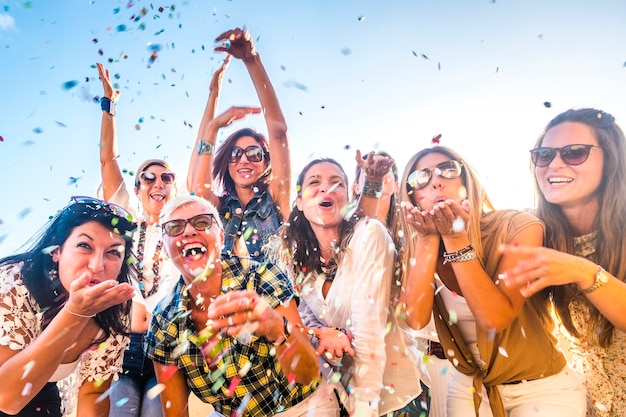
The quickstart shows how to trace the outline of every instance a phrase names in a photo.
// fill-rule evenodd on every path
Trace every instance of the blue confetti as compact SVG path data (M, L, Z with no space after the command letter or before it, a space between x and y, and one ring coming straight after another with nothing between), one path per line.
M78 85L78 81L74 80L71 80L64 83L63 82L62 88L65 90L69 90L77 86Z

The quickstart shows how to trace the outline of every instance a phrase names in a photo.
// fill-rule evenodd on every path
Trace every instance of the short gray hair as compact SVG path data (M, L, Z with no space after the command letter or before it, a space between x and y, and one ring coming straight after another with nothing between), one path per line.
M217 210L208 200L194 195L179 195L168 201L164 206L159 217L159 222L162 224L172 213L174 211L180 207L186 205L190 205L197 204L207 209L209 214L213 214L215 221L222 230L224 228Z

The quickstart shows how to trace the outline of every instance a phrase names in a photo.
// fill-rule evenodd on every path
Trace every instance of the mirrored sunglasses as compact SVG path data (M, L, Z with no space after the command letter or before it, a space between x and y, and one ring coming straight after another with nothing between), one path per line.
M547 167L555 159L557 152L558 152L562 161L568 165L574 166L583 164L588 158L590 154L591 148L599 148L599 146L587 144L572 144L559 148L541 147L530 150L532 163L537 167Z
M157 177L155 173L148 171L144 171L139 174L139 181L145 184L150 185L154 183ZM169 185L174 183L176 178L174 173L168 172L164 172L160 174L161 181L165 184Z
M234 146L231 151L231 154L229 160L230 163L238 162L244 154L249 162L261 162L264 157L264 153L263 149L259 146L253 146L248 147L244 149L238 146Z
M431 181L433 173L440 177L448 179L458 178L462 173L462 169L463 165L459 162L455 160L450 160L438 164L433 170L426 168L414 171L407 177L407 187L411 190L418 190L427 186Z
M186 227L187 223L191 224L197 231L206 231L211 227L215 220L214 214L200 214L188 219L177 219L166 222L162 225L162 228L165 233L171 237L179 236L183 233Z

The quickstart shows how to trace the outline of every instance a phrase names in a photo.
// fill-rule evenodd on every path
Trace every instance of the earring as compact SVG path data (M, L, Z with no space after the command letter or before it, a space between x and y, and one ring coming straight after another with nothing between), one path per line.
M58 280L58 262L55 262L52 267L48 272L48 278L51 280L49 281L54 281Z

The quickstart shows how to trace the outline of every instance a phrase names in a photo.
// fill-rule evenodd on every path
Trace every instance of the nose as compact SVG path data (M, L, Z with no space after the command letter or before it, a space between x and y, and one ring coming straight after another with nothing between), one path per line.
M88 267L90 271L94 274L96 274L100 273L104 271L104 254L100 252L95 252L90 258Z
M185 227L183 231L183 236L187 236L196 234L197 230L192 226L191 222L187 221L185 225Z

